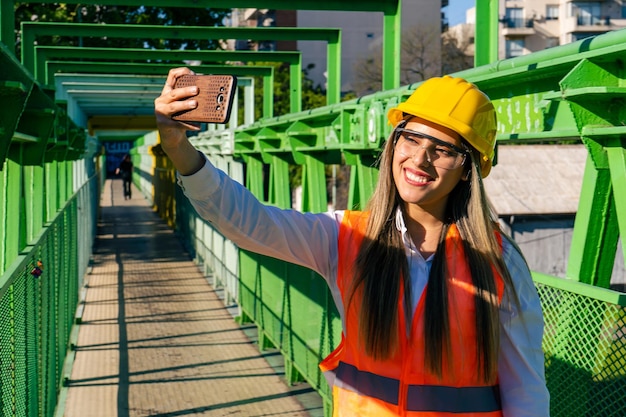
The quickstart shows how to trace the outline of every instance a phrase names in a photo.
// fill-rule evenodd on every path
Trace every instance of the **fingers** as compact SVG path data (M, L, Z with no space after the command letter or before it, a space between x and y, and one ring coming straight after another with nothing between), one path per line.
M170 93L163 94L156 99L155 100L155 114L164 116L170 119L173 115L183 111L196 108L198 104L196 99L185 99L194 96L197 92L197 87L186 87L184 88L172 90Z
M174 88L177 79L182 76L188 74L195 74L188 68L183 67L170 70L166 81L160 96L156 98L154 102L155 108L155 114L157 118L157 123L164 124L178 124L172 120L172 116L183 111L196 108L198 104L196 99L189 99L198 94L198 90L196 86L192 86L181 88ZM179 124L187 129L198 130L197 126L190 124L179 123Z
M193 71L186 67L175 68L170 70L168 74L162 93L163 94L172 90L175 84L177 79L183 75L191 74L195 74Z

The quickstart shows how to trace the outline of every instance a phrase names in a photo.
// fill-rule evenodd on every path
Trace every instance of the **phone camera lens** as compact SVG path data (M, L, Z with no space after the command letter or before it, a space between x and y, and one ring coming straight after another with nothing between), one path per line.
M216 106L216 111L220 111L221 110L221 106L219 105Z
M224 96L223 94L219 94L217 97L217 102L221 104L222 103L224 102Z
M222 86L223 87L220 87L219 91L222 92L226 91L224 90L226 89Z

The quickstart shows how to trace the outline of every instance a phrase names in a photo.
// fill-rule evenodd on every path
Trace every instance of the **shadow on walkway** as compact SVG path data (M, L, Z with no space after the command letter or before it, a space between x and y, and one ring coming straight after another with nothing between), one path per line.
M322 405L318 394L306 384L290 387L286 385L281 367L282 359L277 352L260 352L254 338L254 326L239 326L167 225L155 214L137 189L133 189L133 199L123 200L121 180L107 180L101 198L101 213L94 250L93 267L86 279L87 287L75 358L64 406L65 417L210 416L323 416Z

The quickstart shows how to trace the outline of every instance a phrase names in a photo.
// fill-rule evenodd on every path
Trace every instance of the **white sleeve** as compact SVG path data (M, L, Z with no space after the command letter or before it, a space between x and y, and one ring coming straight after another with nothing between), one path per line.
M304 266L320 274L328 281L336 275L338 237L338 227L337 216L342 214L333 212L316 214L304 213L294 210L285 210L263 204L243 186L215 167L207 160L204 167L195 174L188 176L178 175L178 183L200 216L208 221L226 237L239 247L257 253Z
M505 293L500 310L500 321L501 329L500 344L501 348L498 366L500 388L504 417L549 417L549 393L546 386L544 368L544 354L542 350L542 341L544 324L540 301L525 260L515 246L505 238L503 242L503 255L519 299L521 309L517 310L515 303L509 302Z

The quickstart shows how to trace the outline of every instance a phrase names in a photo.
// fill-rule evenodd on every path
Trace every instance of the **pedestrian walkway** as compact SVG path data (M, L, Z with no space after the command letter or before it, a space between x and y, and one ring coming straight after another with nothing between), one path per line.
M183 248L174 233L152 210L139 191L134 187L131 200L124 200L121 180L107 180L101 198L101 210L91 272L86 278L87 288L73 366L64 401L64 417L213 416L322 416L323 412L319 395L306 384L287 386L281 366L283 358L275 351L260 352L254 337L254 326L239 326L219 297Z

